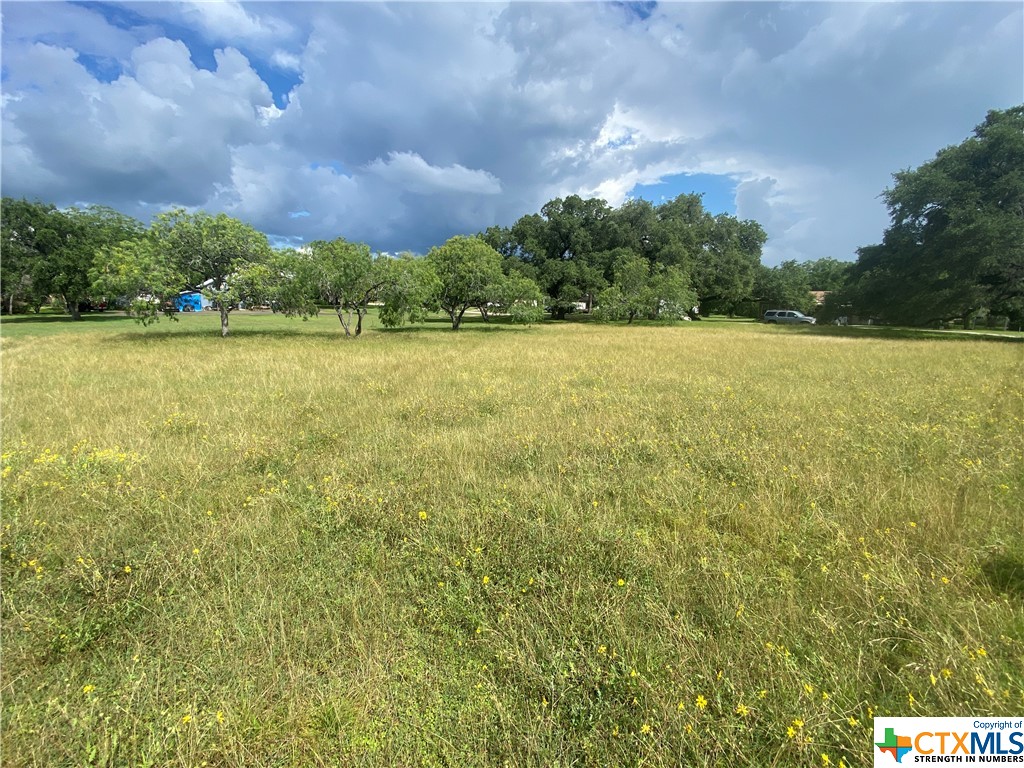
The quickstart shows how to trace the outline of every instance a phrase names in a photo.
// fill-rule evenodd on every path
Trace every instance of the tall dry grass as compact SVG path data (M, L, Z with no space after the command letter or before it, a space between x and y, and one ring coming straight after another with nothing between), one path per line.
M378 331L347 343L327 317L304 324L268 317L233 318L234 337L222 342L200 315L140 332L115 321L94 330L35 334L20 327L3 337L3 760L5 765L869 765L872 716L881 714L1010 715L1024 709L1024 572L1021 347L1008 343L855 338L752 325L703 323L670 328L579 325Z

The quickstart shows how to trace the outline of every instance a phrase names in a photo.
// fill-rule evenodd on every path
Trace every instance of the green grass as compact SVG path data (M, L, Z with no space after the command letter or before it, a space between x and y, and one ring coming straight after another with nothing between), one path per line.
M1024 708L1023 359L1019 345L974 339L885 338L727 322L684 323L666 328L563 323L521 328L472 322L455 335L442 322L345 341L333 316L304 322L263 315L233 314L231 339L217 337L218 318L209 312L143 329L115 315L76 324L9 321L2 326L3 400L3 765L516 765L824 765L871 765L872 715L1019 715Z

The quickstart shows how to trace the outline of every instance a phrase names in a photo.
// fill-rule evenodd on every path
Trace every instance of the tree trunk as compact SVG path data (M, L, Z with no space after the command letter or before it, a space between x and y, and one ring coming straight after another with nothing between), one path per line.
M219 307L221 320L221 332L222 338L229 336L229 311L223 303L220 303Z
M346 337L351 336L350 328L344 316L343 311L340 306L336 306L335 310L341 324L345 332Z
M485 305L481 305L479 308L481 315L485 322L489 322L489 317L487 309Z
M357 320L355 334L356 338L360 336L362 331L362 327L363 317L365 313L365 309L357 310Z
M65 297L65 302L71 317L72 321L77 321L82 320L78 302L73 300L69 300Z
M461 324L466 308L461 309L457 315L451 312L453 327L452 325L453 330L458 330Z

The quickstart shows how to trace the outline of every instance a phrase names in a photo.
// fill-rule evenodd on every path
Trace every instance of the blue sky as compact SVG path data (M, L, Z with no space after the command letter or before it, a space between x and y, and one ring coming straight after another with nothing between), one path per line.
M707 209L758 220L769 234L763 261L855 256L856 247L879 241L888 218L878 196L898 169L917 166L943 147L962 141L989 111L1024 101L1024 10L1019 2L756 3L337 3L317 2L37 3L8 0L2 5L2 193L68 204L103 203L144 219L177 205L227 213L252 223L282 244L343 236L381 250L422 252L449 237L515 221L556 196L600 196L615 206L632 196L658 203L681 193L701 192Z
M641 198L658 205L673 199L682 194L691 194L695 192L701 194L704 208L714 215L723 214L736 215L735 194L737 182L728 176L708 174L670 174L653 183L636 185L628 192L628 197Z

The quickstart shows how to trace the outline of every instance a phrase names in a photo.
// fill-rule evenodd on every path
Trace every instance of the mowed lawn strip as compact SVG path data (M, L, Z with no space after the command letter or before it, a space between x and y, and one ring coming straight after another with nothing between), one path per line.
M861 338L733 322L641 327L569 323L517 328L471 321L457 334L434 324L345 341L333 316L305 322L239 313L226 341L216 335L217 318L200 315L143 329L116 319L33 332L30 324L6 323L3 332L3 757L5 765L750 765L871 765L873 715L1019 715L1024 709L1024 593L1022 357L1020 344L992 341Z

